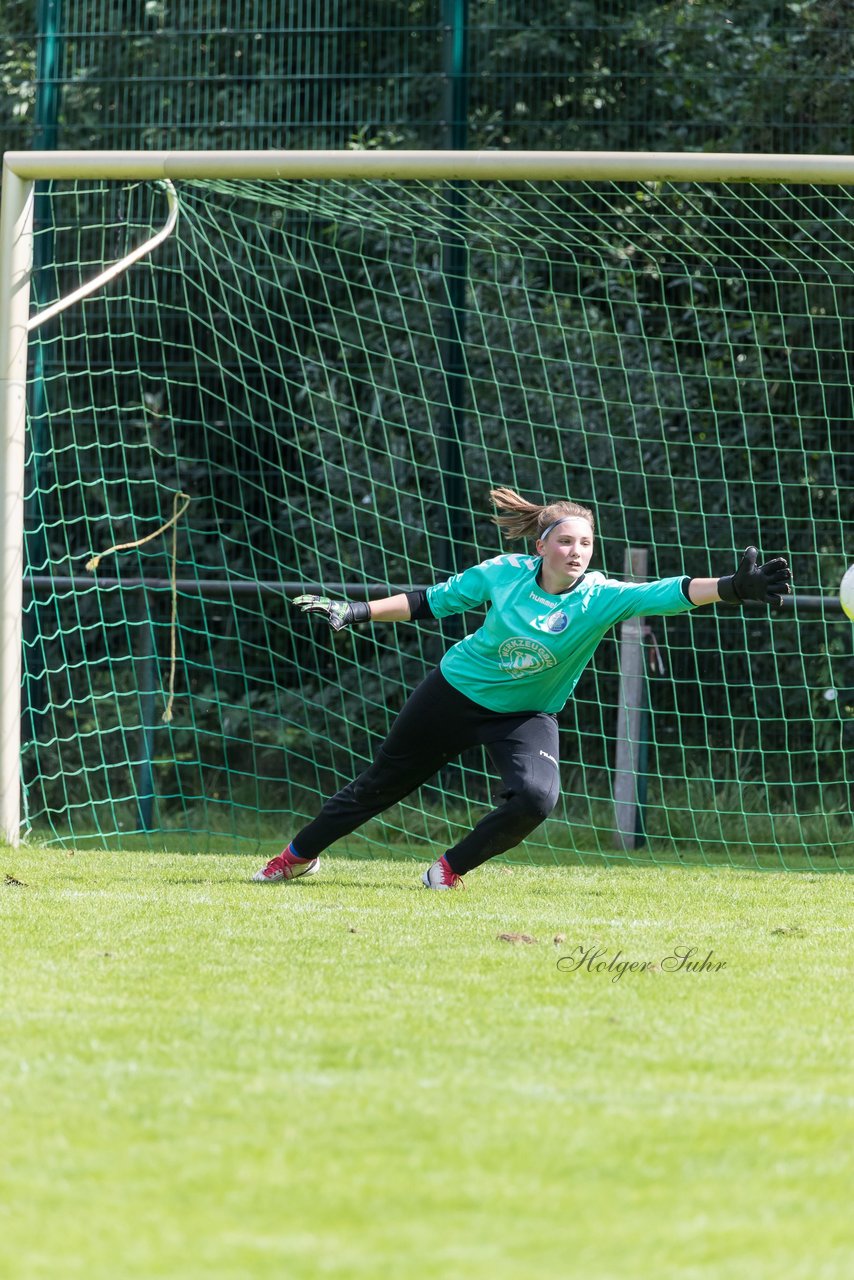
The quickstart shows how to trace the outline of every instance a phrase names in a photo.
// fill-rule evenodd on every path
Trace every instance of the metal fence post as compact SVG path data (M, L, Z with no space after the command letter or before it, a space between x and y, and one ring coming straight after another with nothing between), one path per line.
M644 843L643 810L646 787L648 721L649 715L646 678L643 659L643 618L628 619L620 626L619 660L620 673L616 738L614 793L616 829L615 842L621 849L635 849ZM625 548L623 577L629 581L646 580L648 553L645 548Z

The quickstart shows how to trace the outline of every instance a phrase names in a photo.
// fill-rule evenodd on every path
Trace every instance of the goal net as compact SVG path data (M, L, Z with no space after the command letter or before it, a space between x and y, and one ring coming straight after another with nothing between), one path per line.
M777 612L709 607L606 638L560 718L563 796L553 815L511 858L536 862L612 859L831 869L851 865L852 627L832 602L850 552L853 199L847 186L711 181L196 180L175 178L180 217L174 235L100 291L32 330L29 347L21 756L24 832L47 842L125 846L133 839L274 852L332 793L366 766L410 690L479 616L434 623L359 626L336 635L295 613L287 599L304 590L362 600L427 585L499 552L534 550L505 542L490 520L489 488L509 485L535 501L572 497L596 510L596 567L619 579L631 563L648 577L731 573L746 545L791 558L797 601ZM167 214L161 185L86 179L39 184L31 309L46 308L155 233ZM436 856L491 806L497 782L481 753L466 753L421 790L342 844L341 852ZM632 831L620 830L614 781L629 769ZM640 655L629 718L621 645Z

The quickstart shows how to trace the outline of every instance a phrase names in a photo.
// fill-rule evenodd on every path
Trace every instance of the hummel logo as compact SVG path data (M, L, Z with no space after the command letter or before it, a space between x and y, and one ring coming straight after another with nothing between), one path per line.
M548 600L538 595L532 591L531 594L531 599L541 604L545 605L549 607L553 607L553 601Z
M547 759L553 763L557 767L558 763L552 755L541 749L539 751L539 755Z

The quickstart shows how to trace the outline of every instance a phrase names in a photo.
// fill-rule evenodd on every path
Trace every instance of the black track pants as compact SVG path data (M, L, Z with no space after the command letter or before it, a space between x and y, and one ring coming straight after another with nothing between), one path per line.
M555 716L544 713L506 713L487 710L457 691L436 668L410 695L371 765L362 774L325 802L319 815L293 837L292 846L301 857L312 857L399 801L431 778L442 766L468 748L482 744L504 783L498 797L504 802L485 816L463 839L446 852L448 861L455 873L463 874L496 855L513 848L545 820L556 804L559 792L558 729Z

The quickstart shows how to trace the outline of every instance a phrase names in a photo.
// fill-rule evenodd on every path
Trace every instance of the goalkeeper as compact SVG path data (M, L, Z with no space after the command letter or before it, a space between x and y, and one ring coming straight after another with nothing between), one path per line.
M425 590L408 592L375 601L347 603L305 594L292 602L305 613L319 616L336 631L354 623L416 621L445 617L489 605L480 629L453 645L407 700L369 768L325 802L320 812L253 879L270 883L317 872L321 852L422 785L444 765L469 747L482 745L502 779L501 803L423 873L423 885L436 890L462 886L462 877L488 859L515 847L549 816L559 796L558 715L603 636L614 625L637 615L672 615L715 602L779 605L791 588L788 562L780 557L759 565L757 548L748 546L734 575L717 578L672 577L644 584L616 581L588 568L594 549L594 517L590 510L568 500L540 506L503 487L490 492L495 507L504 514L491 517L509 539L535 539L536 555L501 554Z

